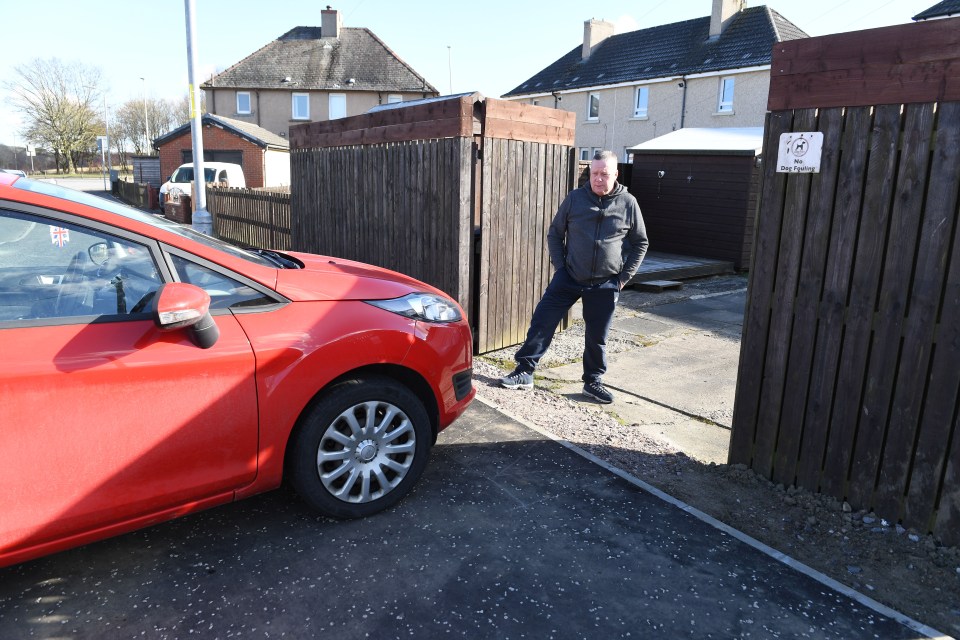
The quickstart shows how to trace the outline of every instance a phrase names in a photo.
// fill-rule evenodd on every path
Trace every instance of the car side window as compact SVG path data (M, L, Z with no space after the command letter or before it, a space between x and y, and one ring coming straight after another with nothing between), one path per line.
M252 287L212 269L177 255L171 255L173 264L181 281L198 286L208 293L211 299L210 309L244 308L276 304L275 300Z
M4 321L110 315L127 315L142 312L163 281L151 254L146 246L102 232L23 213L0 210L0 321Z

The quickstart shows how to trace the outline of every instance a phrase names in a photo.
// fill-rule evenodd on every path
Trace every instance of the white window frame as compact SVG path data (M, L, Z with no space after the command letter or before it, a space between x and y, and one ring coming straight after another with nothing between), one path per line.
M328 119L332 120L346 117L347 113L347 97L345 93L330 93L328 97Z
M236 94L236 113L239 115L250 115L252 112L252 106L251 95L249 91L238 91ZM245 110L241 108L241 96L246 96L246 108Z
M308 93L292 93L291 112L291 120L310 120L310 97ZM306 113L298 113L297 103L299 98L305 99Z
M629 152L627 147L625 147L624 150L624 163L628 164L632 164L633 162L633 153Z
M588 147L581 147L580 150L580 161L589 161L591 157L590 155L590 151Z
M647 118L648 114L649 92L649 87L645 86L638 86L635 91L634 100L634 109L633 118Z
M598 92L589 92L587 99L587 106L586 113L588 122L595 122L599 121L600 103L600 97Z
M393 104L403 102L403 96L400 94L388 94L387 100L387 104Z
M735 78L731 76L720 78L719 87L717 113L730 114L734 113L735 83ZM728 90L729 87L729 99L725 100Z

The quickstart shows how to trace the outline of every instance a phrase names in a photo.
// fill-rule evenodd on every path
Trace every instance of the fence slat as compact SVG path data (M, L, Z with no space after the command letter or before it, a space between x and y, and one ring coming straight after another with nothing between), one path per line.
M754 445L757 434L761 389L764 371L762 365L765 359L770 321L770 307L776 279L776 267L780 241L780 231L787 174L777 174L775 163L767 162L763 164L764 178L761 196L761 210L768 212L759 219L744 319L739 371L736 387L729 459L730 463L751 464L754 456ZM767 117L763 156L769 158L778 147L781 134L793 130L793 111L770 113Z
M823 134L823 149L820 172L811 177L810 190L792 331L788 355L785 395L780 416L773 474L774 481L788 486L794 484L799 456L806 402L812 378L820 375L819 371L813 372L812 365L817 327L817 313L823 283L826 258L834 212L832 207L837 183L843 125L841 109L820 110L817 129Z
M821 489L832 495L847 495L847 480L857 434L856 425L860 413L872 321L875 307L898 157L898 144L900 128L900 105L883 105L875 110L871 149L866 175L866 184L871 185L864 196L860 227L847 307L845 334L840 354L834 407L829 420L835 427L829 431Z
M813 491L818 490L830 425L829 419L839 366L838 360L843 332L844 313L847 301L864 187L864 179L872 121L871 109L865 107L846 110L844 125L837 192L833 207L833 219L822 295L819 304L817 335L810 386L804 418L797 474L797 485Z
M903 146L898 170L879 297L877 303L877 320L874 328L866 377L862 412L859 420L848 494L852 504L870 504L878 477L887 424L890 417L890 398L893 393L901 352L900 345L910 283L909 279L915 255L930 146L930 132L933 121L933 104L907 105L903 137Z
M921 246L920 259L914 286L928 289L920 306L911 302L909 321L918 316L927 320L925 339L933 342L929 378L923 380L928 389L922 410L922 420L917 424L916 447L908 481L909 485L903 517L904 524L924 531L932 523L938 490L942 474L955 417L960 387L960 334L956 318L960 317L960 237L960 222L957 218L960 183L960 126L946 126L960 121L960 103L939 104L937 134L925 204L924 236L929 243ZM960 513L948 508L941 510L945 517L946 530L956 531L960 525ZM944 483L944 495L949 496L951 485ZM940 291L945 291L942 308L940 304ZM947 256L952 239L953 256ZM888 490L884 484L880 490Z
M792 333L793 317L798 283L802 244L793 240L802 237L805 223L811 176L807 174L788 174L783 211L783 215L770 323L770 335L775 338L768 341L761 385L760 404L757 416L758 425L777 425L781 414L788 357L789 337ZM774 427L759 431L756 438L752 466L761 474L769 477L772 471L778 431ZM816 123L816 110L808 109L795 112L794 125L799 131L814 131Z

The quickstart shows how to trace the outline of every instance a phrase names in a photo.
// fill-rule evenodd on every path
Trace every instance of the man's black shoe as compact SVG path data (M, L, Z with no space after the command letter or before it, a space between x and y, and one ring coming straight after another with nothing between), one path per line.
M598 381L585 382L583 389L583 394L592 398L602 404L609 404L613 402L613 395Z

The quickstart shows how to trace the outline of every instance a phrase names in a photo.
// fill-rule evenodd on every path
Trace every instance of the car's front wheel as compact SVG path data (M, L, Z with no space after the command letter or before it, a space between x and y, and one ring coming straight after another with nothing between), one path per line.
M304 418L295 437L288 468L293 486L306 502L326 515L341 518L355 518L370 515L394 505L408 493L425 468L431 443L429 419L421 401L408 389L392 379L381 377L346 380L329 389Z

